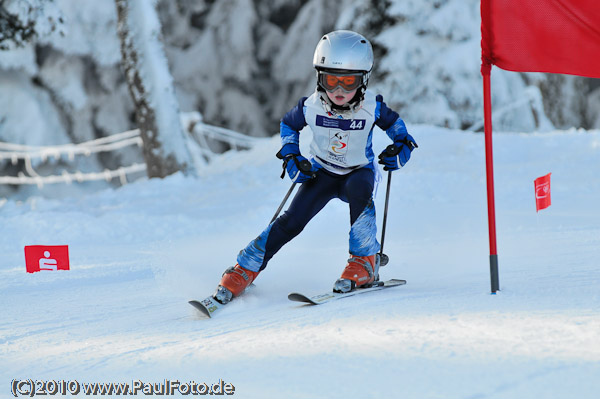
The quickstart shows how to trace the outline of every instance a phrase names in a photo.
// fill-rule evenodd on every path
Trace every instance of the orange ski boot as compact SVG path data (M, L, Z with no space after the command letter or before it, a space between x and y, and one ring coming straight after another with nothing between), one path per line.
M260 272L255 272L245 269L238 264L233 267L230 267L225 271L214 295L212 296L219 302L226 305L233 297L237 297L255 280L259 273Z
M333 291L341 293L349 292L357 288L365 288L370 286L379 279L378 270L379 272L379 256L377 254L369 256L351 256L340 278L334 283Z

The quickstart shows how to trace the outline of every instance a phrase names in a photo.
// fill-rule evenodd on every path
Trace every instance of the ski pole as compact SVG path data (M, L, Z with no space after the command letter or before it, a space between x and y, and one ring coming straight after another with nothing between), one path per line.
M312 165L309 161L305 159L299 162L294 159L294 162L297 162L298 167L299 171L300 171L306 174L312 174L314 178L314 172L312 172ZM278 208L270 223L272 223L278 216L288 199L295 187L298 182L293 182L293 183ZM285 174L285 168L287 161L284 165L284 172ZM281 175L283 179L284 174Z
M385 204L381 239L380 260L380 266L385 266L389 261L389 257L383 253L383 249L384 243L388 209L390 190L391 184L392 170L388 170L388 179L387 184ZM394 156L400 153L401 148L394 144L390 144L386 149L388 155ZM416 143L416 142L406 139L402 142L409 147L411 151L419 146Z
M388 173L388 179L387 183L385 203L381 237L380 261L380 266L385 266L389 261L389 257L383 253L384 242L385 238L385 232L386 228L389 199L391 183L392 172L391 169Z
M287 201L289 197L293 191L297 183L295 182L293 182L287 193L283 199L277 210L270 223L271 223L276 220L276 219Z

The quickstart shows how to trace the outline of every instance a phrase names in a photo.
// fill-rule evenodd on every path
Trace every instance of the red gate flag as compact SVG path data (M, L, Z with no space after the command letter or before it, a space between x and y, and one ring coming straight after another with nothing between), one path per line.
M568 74L600 78L600 1L596 0L481 0L482 34L482 66L489 68L492 64L506 70L522 72L544 72Z
M48 246L34 245L36 246L25 246L24 251L25 249L26 272L31 273L38 272L42 270L70 270L68 249L68 245Z
M498 266L496 240L493 166L491 95L491 66L495 65L502 69L520 72L545 72L577 75L600 78L600 0L481 0L481 29L482 37L481 72L483 79L484 125L485 141L489 239L490 245L490 267L492 294L499 290Z
M535 191L536 207L536 212L540 212L538 211L544 209L551 205L551 198L550 179L551 173L546 175L538 178L534 180Z

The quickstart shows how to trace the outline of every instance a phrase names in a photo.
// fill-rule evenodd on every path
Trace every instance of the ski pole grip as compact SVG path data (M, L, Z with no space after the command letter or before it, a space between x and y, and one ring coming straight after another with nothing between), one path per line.
M388 156L393 156L398 155L400 151L400 147L399 147L394 144L391 144L386 147L386 152Z
M305 159L298 162L297 163L299 170L303 173L310 176L312 178L316 177L316 173L313 169L312 163L306 159Z
M312 171L312 166L311 162L305 159L301 161L300 161L298 166L301 172L305 173L309 174L308 173Z

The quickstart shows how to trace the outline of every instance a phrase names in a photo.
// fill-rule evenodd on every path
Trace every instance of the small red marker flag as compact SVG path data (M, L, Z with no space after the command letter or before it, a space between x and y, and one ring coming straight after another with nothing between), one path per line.
M26 272L31 273L38 272L42 270L70 270L68 249L68 245L50 246L33 245L35 246L25 246L24 251L25 249Z
M538 178L534 180L535 191L536 205L536 212L540 212L538 211L544 209L551 205L551 198L550 179L551 173L546 175Z

